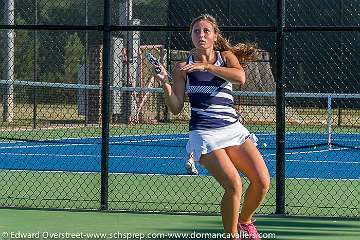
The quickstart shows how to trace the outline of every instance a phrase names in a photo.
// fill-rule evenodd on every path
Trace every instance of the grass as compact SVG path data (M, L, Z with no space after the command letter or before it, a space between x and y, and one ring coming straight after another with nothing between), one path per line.
M36 121L38 125L47 125L52 122L54 123L59 122L67 122L65 121L79 122L84 121L84 116L79 115L78 112L77 105L73 104L62 104L56 103L50 104L38 103L36 106ZM32 104L24 103L19 103L14 105L14 111L13 109L14 118L12 123L8 123L3 121L3 119L0 123L3 128L26 127L30 127L33 125L34 115L34 107ZM0 107L0 111L3 111L1 105Z
M130 211L190 212L219 213L219 204L222 194L222 190L212 177L204 176L191 177L185 176L170 176L127 174L109 175L109 209L115 210ZM100 174L94 173L37 172L33 171L8 171L2 170L0 174L2 180L0 184L0 206L13 207L80 209L98 209L100 205ZM286 179L286 212L292 215L327 216L348 216L353 217L360 216L360 191L360 181L353 181ZM275 179L271 183L271 187L266 200L257 213L261 214L270 214L275 212ZM244 180L245 187L249 184Z

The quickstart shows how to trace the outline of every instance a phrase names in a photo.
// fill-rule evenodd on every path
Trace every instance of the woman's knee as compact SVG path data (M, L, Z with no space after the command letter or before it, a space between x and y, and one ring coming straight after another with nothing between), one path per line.
M268 191L270 187L270 177L267 175L263 175L265 176L260 176L252 181L251 180L251 184L255 185L258 190L264 193L268 192Z
M226 193L237 195L241 196L242 190L242 183L240 177L239 178L233 179L223 184L223 187Z

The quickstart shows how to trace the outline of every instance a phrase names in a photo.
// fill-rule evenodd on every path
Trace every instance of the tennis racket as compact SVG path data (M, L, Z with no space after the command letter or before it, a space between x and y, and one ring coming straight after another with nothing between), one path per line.
M155 71L158 75L161 71L161 68L159 67L160 63L158 59L154 57L151 53L147 53L146 56L146 57L150 64L154 66L155 67Z
M155 67L155 71L158 75L161 71L160 64L161 66L161 64L159 60L150 53L148 53L147 52L146 57L150 64L154 66ZM168 71L167 73L169 81L170 80L172 80L172 78Z

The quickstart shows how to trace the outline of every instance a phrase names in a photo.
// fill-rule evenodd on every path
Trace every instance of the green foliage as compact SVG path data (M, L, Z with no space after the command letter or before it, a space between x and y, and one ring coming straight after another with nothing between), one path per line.
M49 0L38 0L38 4L40 12L39 19L40 17L41 22L51 24L67 24L67 25L84 23L84 15L85 17L84 9L84 5L83 7L84 1L82 0L71 0L53 1L49 2Z
M34 41L34 31L17 30L15 40L15 79L26 80L33 79L34 73L34 53L35 55L34 48L35 50ZM25 20L19 17L15 20L19 24L26 24Z
M142 24L147 24L166 25L168 16L167 18L168 1L160 0L137 0L133 1L133 12L134 18L137 18L141 20Z
M1 68L0 73L0 77L2 77L4 66L4 51L3 42L4 44L3 39L3 31L0 31L0 42L2 45L2 46L0 45L0 70Z
M84 63L84 52L85 50L83 45L77 33L72 33L74 34L69 35L65 44L64 55L64 65L65 81L68 82L76 82L77 80L77 76L79 65Z

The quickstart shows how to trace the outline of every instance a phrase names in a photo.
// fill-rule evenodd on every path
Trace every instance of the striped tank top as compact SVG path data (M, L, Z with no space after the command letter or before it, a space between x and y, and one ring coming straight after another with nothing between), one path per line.
M211 73L207 72L196 71L187 74L186 78L186 92L189 98L191 107L191 118L189 124L189 130L204 130L228 126L238 121L239 118L233 106L234 102L232 92L232 84L229 82ZM216 51L217 59L214 65L219 66L225 66L225 63L219 51ZM194 63L193 55L190 55L187 60L188 65Z

